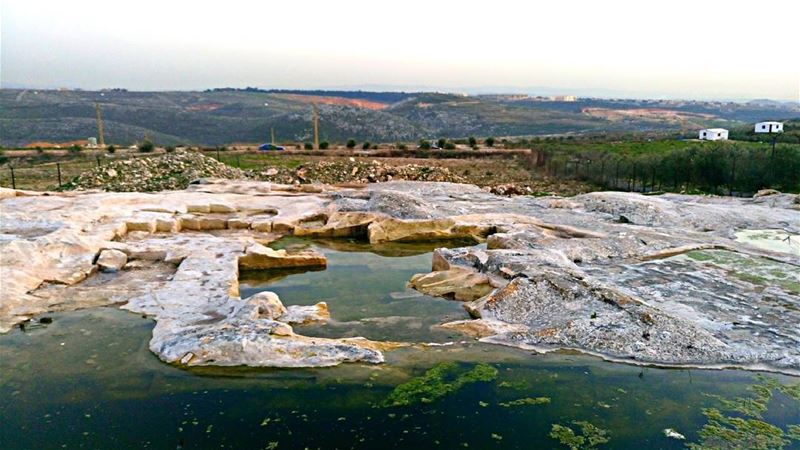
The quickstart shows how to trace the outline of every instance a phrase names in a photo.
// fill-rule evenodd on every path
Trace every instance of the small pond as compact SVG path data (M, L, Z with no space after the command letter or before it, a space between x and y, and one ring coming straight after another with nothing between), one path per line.
M593 357L569 353L535 355L521 350L485 344L437 328L435 324L467 317L459 303L420 295L404 287L411 274L430 271L432 246L400 245L377 247L351 241L315 242L286 239L275 246L311 246L328 256L328 268L322 272L242 272L241 289L243 297L261 290L275 291L287 305L328 302L332 317L330 324L296 327L297 332L315 336L365 336L370 338L448 344L390 351L383 365L346 364L328 369L178 368L162 363L147 348L153 321L115 308L99 308L46 315L54 321L0 335L0 449L64 448L163 449L218 448L289 449L392 449L679 448L702 440L711 448L721 448L735 440L744 448L800 448L800 397L799 378L734 370L661 369L609 363ZM671 438L663 430L675 430Z

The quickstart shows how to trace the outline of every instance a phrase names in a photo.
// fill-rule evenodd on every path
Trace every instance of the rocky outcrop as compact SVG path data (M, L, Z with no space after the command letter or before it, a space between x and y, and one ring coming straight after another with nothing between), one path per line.
M792 195L776 194L751 199L612 193L593 193L570 198L498 197L473 186L446 183L386 182L352 190L319 185L285 186L249 181L202 180L181 191L151 193L65 193L46 195L0 190L3 219L0 224L0 332L43 312L115 304L156 320L149 348L166 362L190 365L326 366L352 361L383 362L383 351L401 345L357 339L322 339L297 335L292 324L328 321L327 304L284 306L274 294L263 293L244 300L239 298L239 269L325 267L324 254L270 249L266 244L285 235L359 238L375 243L446 239L461 239L486 245L436 250L431 273L414 277L411 284L423 292L465 301L470 312L480 319L443 325L489 342L545 350L572 348L612 359L652 364L724 366L800 371L798 296L800 258L788 242L800 238L800 213Z
M127 255L122 251L114 249L101 250L96 264L101 271L116 271L121 269L127 262Z
M244 255L239 258L238 262L240 269L274 269L287 268L310 267L325 267L327 263L325 256L313 250L308 250L291 254L284 250L275 250L260 244L256 243L247 247Z
M482 273L459 267L455 267L450 269L423 274L415 274L409 282L409 286L427 295L450 298L460 301L473 301L486 295L494 289L488 276Z

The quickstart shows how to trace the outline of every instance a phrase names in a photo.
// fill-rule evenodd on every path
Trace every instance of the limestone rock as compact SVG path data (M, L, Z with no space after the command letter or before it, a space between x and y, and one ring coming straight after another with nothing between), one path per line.
M473 301L486 295L494 289L487 275L461 267L454 267L448 270L436 271L430 273L414 275L409 282L409 286L427 295L451 298L460 301Z
M528 330L527 326L520 324L512 324L496 320L482 319L475 319L473 320L464 320L449 322L440 325L441 328L457 331L477 338L481 338L498 335L506 333L522 333Z
M238 262L241 269L268 269L298 267L325 267L327 263L325 256L313 250L306 250L295 253L287 253L285 249L275 250L260 244L253 244L247 248L244 255L239 258Z
M278 319L289 324L303 324L313 322L321 322L330 319L330 313L326 302L318 302L317 304L308 306L292 305L286 308L288 310Z
M246 300L249 304L254 305L252 317L254 319L259 319L264 318L274 320L280 317L286 313L286 309L276 294L268 291L264 291L253 295Z
M97 262L98 267L103 271L111 272L120 270L127 262L127 256L123 251L112 249L107 249L100 252Z

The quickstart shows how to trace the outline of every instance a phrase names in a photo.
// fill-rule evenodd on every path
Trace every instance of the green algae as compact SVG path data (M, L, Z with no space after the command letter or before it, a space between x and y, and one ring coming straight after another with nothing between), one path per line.
M711 396L719 402L721 408L707 408L702 411L708 420L698 433L700 439L699 443L691 443L686 446L694 450L707 449L781 449L790 444L791 439L798 439L800 428L796 425L789 425L786 431L763 420L763 414L767 412L769 403L777 391L800 402L800 384L792 385L782 385L777 380L759 375L757 378L758 382L748 388L754 394L749 397L739 397L728 399L717 396ZM739 415L727 415L723 411Z
M550 397L538 397L534 398L526 397L506 402L497 403L500 407L510 407L532 405L540 405L552 403Z
M787 428L787 437L791 439L796 441L800 441L800 425L789 425Z
M553 439L573 450L595 449L598 446L609 442L610 438L610 433L606 430L600 428L586 421L574 421L571 423L580 428L580 434L577 433L570 427L557 424L553 424L549 436Z
M472 369L465 371L457 364L453 362L439 363L421 376L413 379L396 387L382 403L384 407L406 406L421 403L430 403L457 391L467 384L478 382L488 382L494 380L498 373L497 369L487 364L477 364Z
M718 449L751 449L756 450L781 449L790 443L785 437L782 429L773 425L757 419L726 416L719 410L715 408L708 408L703 410L703 414L707 417L708 423L699 431L700 443L687 444L688 448L695 450Z
M765 258L747 255L725 250L697 250L688 252L684 255L697 263L712 265L723 270L731 277L758 286L774 285L789 293L800 294L800 279L797 275L796 267L783 263Z

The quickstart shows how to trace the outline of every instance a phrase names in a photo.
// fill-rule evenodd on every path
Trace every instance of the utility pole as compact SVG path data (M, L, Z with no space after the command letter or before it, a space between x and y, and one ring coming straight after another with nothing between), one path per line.
M275 145L275 139L274 128L271 127L270 130L271 135L271 139L270 143L273 145Z
M103 124L100 107L99 103L95 102L96 117L97 125L98 139L98 143L99 147L103 148L105 147L104 138Z
M318 113L317 104L313 102L313 122L314 144L314 150L319 150L319 136L318 117Z

